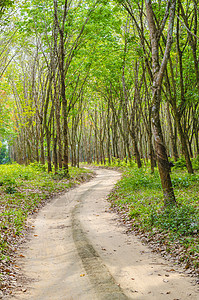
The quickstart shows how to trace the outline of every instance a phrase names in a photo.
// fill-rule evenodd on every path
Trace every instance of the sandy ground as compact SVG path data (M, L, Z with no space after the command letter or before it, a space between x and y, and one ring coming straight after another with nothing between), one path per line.
M29 283L11 297L5 299L62 300L79 299L83 300L108 299L112 300L119 299L127 299L148 300L152 299L163 300L189 299L194 300L199 299L198 285L194 285L194 279L180 273L177 268L156 254L152 253L148 247L141 244L138 238L131 234L126 235L126 230L117 220L117 216L109 210L110 204L105 200L108 194L120 176L117 172L108 170L97 170L97 176L93 180L74 189L64 195L52 201L42 209L35 220L30 220L34 229L31 238L20 251L18 263L26 277L30 279Z

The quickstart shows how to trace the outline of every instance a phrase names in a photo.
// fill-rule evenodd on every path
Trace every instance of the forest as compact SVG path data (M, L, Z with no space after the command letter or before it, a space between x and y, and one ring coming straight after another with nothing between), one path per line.
M198 1L157 1L146 3L142 1L77 1L26 1L21 4L16 2L14 7L3 16L6 7L2 7L1 28L1 138L9 143L10 159L21 164L27 164L36 161L42 164L48 163L48 171L64 169L67 175L69 160L74 167L81 162L110 163L115 160L136 161L138 168L150 160L152 173L157 161L166 203L175 202L170 177L170 166L168 156L176 162L180 156L184 158L188 173L194 173L191 159L199 154L199 145L198 134L199 130L198 115L199 74L198 65ZM5 1L5 5L11 5L10 1Z
M145 230L147 226L161 227L166 214L171 218L162 230L177 232L179 236L189 235L189 239L181 241L193 256L195 270L199 270L199 246L197 241L199 231L198 212L199 129L199 0L109 0L29 0L25 1L3 0L0 4L0 162L4 167L17 165L20 171L22 166L45 170L51 175L67 180L74 174L76 167L93 165L121 169L125 175L109 199L118 210L129 211L128 218L135 221L134 226ZM0 187L4 185L3 180L7 182L10 194L15 193L15 179L4 179L5 169L1 168ZM142 191L135 203L131 202L140 187ZM185 254L187 269L191 263ZM179 220L175 220L177 208ZM144 203L139 204L141 195ZM161 206L165 209L160 216ZM143 195L149 187L148 195ZM155 196L150 198L150 192Z

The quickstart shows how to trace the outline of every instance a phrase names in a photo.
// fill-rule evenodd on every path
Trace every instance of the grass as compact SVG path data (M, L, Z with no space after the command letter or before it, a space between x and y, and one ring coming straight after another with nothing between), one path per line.
M9 261L16 246L17 242L23 234L24 230L26 227L26 220L29 215L35 212L44 204L46 200L55 195L62 192L88 178L91 174L83 169L74 168L70 168L70 178L66 178L61 170L57 175L49 174L46 171L46 167L36 163L28 166L24 166L16 164L8 165L0 165L0 241L0 260L5 263Z
M171 175L177 201L177 206L165 208L163 206L163 197L159 175L157 169L154 174L150 174L150 168L145 167L138 169L135 167L129 167L127 168L122 168L123 172L123 177L109 197L113 207L117 208L118 211L123 214L125 220L130 221L132 228L147 237L147 242L152 241L152 244L158 243L158 247L162 247L165 253L175 257L186 266L186 270L190 267L194 269L199 275L199 196L198 192L199 188L199 174L190 175L182 168L173 170Z

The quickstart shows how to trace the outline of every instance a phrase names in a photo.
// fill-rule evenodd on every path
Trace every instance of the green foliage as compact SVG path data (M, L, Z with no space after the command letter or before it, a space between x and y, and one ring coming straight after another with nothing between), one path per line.
M168 251L175 251L174 243L178 242L182 246L189 250L193 255L192 263L196 268L198 264L196 257L199 253L199 210L198 206L199 200L198 192L199 186L199 174L192 175L188 175L182 170L174 170L171 175L173 184L176 188L175 191L178 205L164 208L163 203L163 198L159 176L156 170L154 174L150 174L150 170L146 168L139 169L135 168L124 169L122 178L118 183L115 189L111 194L109 198L113 206L117 207L120 211L125 213L126 219L131 220L133 228L146 232L151 236L154 236L154 242L157 234L161 234L164 245L168 245ZM186 254L183 259L189 260L188 254ZM171 250L173 244L174 248Z
M5 192L8 194L12 194L16 193L17 190L16 190L15 186L11 185L9 185L5 188Z
M15 0L1 0L0 3L0 18L2 17L6 10L7 9L13 5L14 1Z
M70 168L70 178L63 178L57 177L52 180L52 174L49 174L45 171L43 166L37 163L35 163L28 166L22 166L17 164L7 165L0 165L0 203L1 207L0 220L0 228L1 232L0 243L0 247L1 257L4 258L9 259L9 250L14 241L16 241L16 236L20 236L22 234L25 224L28 215L36 211L48 198L66 190L75 184L77 184L90 177L88 170L74 168Z
M181 175L179 178L179 173L176 177L175 173L172 177L172 183L174 187L179 188L187 188L192 185L193 185L194 182L199 182L199 175L195 174L187 174L181 173Z
M123 159L112 157L111 162L110 160L110 164L108 158L105 158L105 164L102 164L102 167L103 166L112 167L118 167L116 168L125 167L136 167L136 165L135 161L129 161L127 158L122 160ZM98 162L94 162L95 165L98 165L97 163ZM101 165L100 163L99 165L101 166Z
M186 167L186 162L184 157L182 157L178 159L179 160L175 162L174 165L173 169L185 169Z
M32 163L31 162L29 166L35 170L38 171L43 172L47 171L47 165L45 164L43 164L36 162Z
M67 177L68 179L70 177L68 173L64 170L58 170L57 173L52 175L52 178L55 180L61 180Z
M163 210L157 211L152 211L150 221L151 219L151 223L150 225L160 229L163 230L169 231L175 233L179 236L193 235L199 233L199 208L192 205L187 204L183 204L175 207L169 207Z
M199 155L194 159L192 159L192 163L193 167L195 170L199 170Z
M0 145L0 164L9 162L7 146L8 143L11 139L14 134L13 110L13 100L11 100L10 94L10 90L7 78L5 77L1 77L0 80ZM2 72L1 68L1 64L0 67L0 73ZM6 46L3 43L2 48ZM2 51L1 46L0 47L0 52ZM4 65L3 68L5 67Z
M23 213L25 212L20 208L16 209L12 209L4 210L4 212L0 215L1 219L1 224L0 222L1 227L4 231L4 234L9 231L10 231L11 234L11 226L14 234L19 236L23 228L24 223L26 216L27 215ZM6 249L6 243L4 243L4 249ZM1 246L0 248L1 250Z
M3 144L1 148L0 146L0 164L5 164L10 162L10 159L8 151L7 145L4 144L4 146Z
M9 194L13 194L17 191L16 188L16 183L15 179L6 174L3 176L2 177L2 178L0 182L0 186L4 186L4 189L5 193Z

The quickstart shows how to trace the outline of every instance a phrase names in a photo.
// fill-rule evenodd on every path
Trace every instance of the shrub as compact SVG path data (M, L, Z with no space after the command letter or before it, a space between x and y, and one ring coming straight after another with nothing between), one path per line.
M192 159L192 163L193 167L195 170L199 170L199 155L194 159Z
M29 166L33 168L34 170L46 172L47 170L47 165L46 164L44 165L40 163L36 162L32 163L29 165Z
M182 157L178 159L174 164L173 170L174 169L185 169L186 167L186 162L184 157Z
M151 213L151 217L150 219L153 226L164 230L171 231L175 233L180 236L192 235L198 233L199 231L199 209L197 209L191 205L187 204L182 206L170 207L166 208L161 211L156 211L152 210Z
M180 178L175 175L172 176L172 183L174 187L182 188L184 187L186 188L193 184L194 182L198 182L199 180L199 176L196 174L181 174Z

